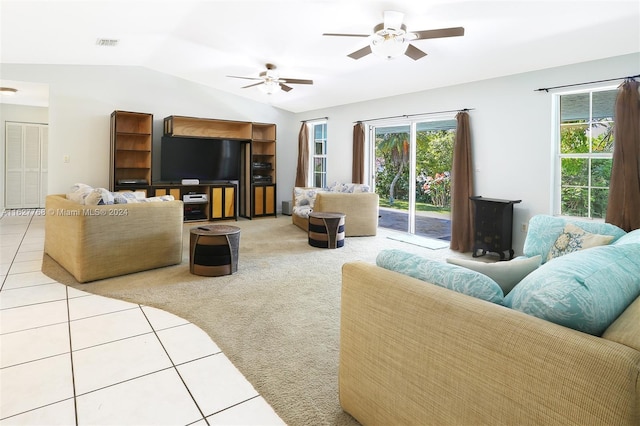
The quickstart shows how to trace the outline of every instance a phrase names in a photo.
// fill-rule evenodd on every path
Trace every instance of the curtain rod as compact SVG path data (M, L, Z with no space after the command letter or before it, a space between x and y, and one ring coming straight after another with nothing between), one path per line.
M328 120L328 117L320 117L316 118L309 119L303 120L300 121L303 123L305 123L310 121L323 120Z
M535 91L543 91L548 92L551 90L561 88L578 86L591 84L598 83L614 81L620 80L633 79L640 77L640 74L632 76L615 78L588 82L572 84L556 86L555 87L541 88L533 90Z
M403 115L384 117L377 118L365 120L359 120L352 123L359 123L378 120L397 118L407 118L417 116L429 115L446 113L457 112L465 112L474 110L474 108L463 108L465 109L451 110L441 111L422 113Z

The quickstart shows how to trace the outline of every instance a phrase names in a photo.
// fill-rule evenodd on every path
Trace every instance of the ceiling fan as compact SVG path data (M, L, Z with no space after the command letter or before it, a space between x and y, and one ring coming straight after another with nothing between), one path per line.
M406 26L402 23L404 15L402 12L392 11L384 11L384 22L377 25L373 28L373 34L358 34L324 33L323 36L370 37L370 45L349 54L348 56L357 60L371 53L375 53L388 59L394 58L404 54L416 61L427 54L410 43L417 40L460 36L464 35L464 27L457 27L407 32Z
M278 73L275 65L269 63L265 64L266 70L261 72L258 77L227 76L227 77L251 80L259 80L259 82L241 87L246 88L263 85L264 91L268 94L272 94L279 88L284 91L287 92L294 89L287 84L306 84L310 85L313 84L313 80L298 79L279 77Z

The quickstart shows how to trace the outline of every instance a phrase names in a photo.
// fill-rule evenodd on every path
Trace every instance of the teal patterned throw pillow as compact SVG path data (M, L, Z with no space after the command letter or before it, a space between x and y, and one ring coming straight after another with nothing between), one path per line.
M376 265L394 271L458 292L498 304L503 304L504 297L502 289L494 280L483 274L463 267L426 258L396 249L382 250L377 256Z
M606 329L640 294L640 244L626 244L602 246L579 251L556 258L535 270L514 287L505 300L505 305L528 314L583 332L600 336Z

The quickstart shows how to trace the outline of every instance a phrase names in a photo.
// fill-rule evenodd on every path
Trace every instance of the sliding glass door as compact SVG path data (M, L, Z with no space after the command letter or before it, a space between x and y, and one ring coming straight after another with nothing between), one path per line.
M380 198L380 226L421 236L448 240L450 236L450 175L456 123L454 118L434 120L418 120L390 123L379 123L370 126L369 144L374 161L373 168L373 185Z

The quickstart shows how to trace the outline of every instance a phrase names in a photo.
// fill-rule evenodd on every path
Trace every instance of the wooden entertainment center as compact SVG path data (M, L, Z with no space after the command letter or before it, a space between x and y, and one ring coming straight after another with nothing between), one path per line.
M240 160L240 175L238 181L214 182L187 185L152 179L153 114L115 110L111 115L110 190L115 191L145 191L147 196L172 195L177 199L185 201L185 220L224 220L235 219L239 216L250 218L276 215L276 125L272 124L176 116L165 117L163 124L165 137L178 137L234 140L241 143ZM205 194L207 199L198 199L199 194Z

